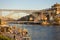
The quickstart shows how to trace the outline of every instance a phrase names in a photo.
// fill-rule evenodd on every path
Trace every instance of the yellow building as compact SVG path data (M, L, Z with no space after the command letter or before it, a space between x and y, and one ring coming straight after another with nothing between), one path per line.
M56 12L56 14L60 14L60 4L57 3L52 6L52 7Z

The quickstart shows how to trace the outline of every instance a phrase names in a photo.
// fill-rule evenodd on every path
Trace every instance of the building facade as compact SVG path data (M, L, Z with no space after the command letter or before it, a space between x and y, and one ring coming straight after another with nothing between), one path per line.
M43 19L48 19L46 20L50 21L54 20L54 18L57 17L55 16L60 14L60 4L57 3L52 6L50 7L52 8L40 10L40 18Z

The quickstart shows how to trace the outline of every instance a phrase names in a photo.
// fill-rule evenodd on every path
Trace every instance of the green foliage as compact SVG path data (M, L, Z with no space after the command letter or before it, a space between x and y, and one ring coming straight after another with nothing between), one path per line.
M0 35L0 40L10 40L12 39L5 36L1 35Z

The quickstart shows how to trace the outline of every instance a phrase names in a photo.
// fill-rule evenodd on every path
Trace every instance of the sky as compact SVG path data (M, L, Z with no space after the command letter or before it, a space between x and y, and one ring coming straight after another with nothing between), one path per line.
M60 3L60 0L0 0L0 9L13 9L26 10L40 10L44 9L49 8L54 4L56 3ZM5 15L10 14L8 13L5 12L5 13L2 14ZM24 14L24 13L23 12L23 14ZM25 12L25 14L26 14L26 13Z
M24 9L22 10L26 9L24 10L29 9L33 9L33 10L37 9L41 10L40 9L50 8L49 7L57 2L58 3L60 3L60 0L0 0L0 9Z

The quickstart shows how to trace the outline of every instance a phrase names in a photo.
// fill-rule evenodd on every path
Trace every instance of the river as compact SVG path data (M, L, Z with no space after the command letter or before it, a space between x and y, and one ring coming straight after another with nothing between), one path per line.
M50 25L52 26L47 26L35 25L31 25L27 24L29 25L23 24L9 24L10 26L14 26L15 25L16 26L24 29L25 27L28 31L30 36L31 36L31 40L60 40L60 26L54 26Z

